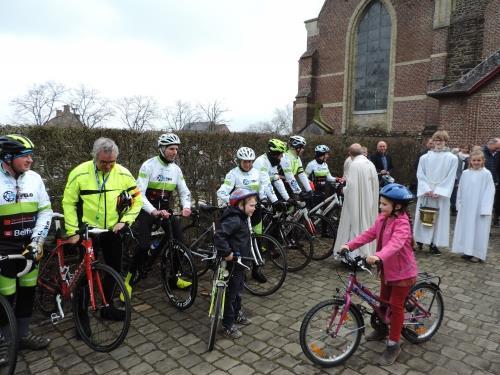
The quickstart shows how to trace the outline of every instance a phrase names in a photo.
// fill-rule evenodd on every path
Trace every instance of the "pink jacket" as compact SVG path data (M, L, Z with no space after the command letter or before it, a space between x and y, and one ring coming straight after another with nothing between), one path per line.
M381 233L384 222L386 218L383 214L379 214L373 226L346 244L351 251L376 239L380 241L381 238L383 243L376 248L380 249L374 254L379 257L383 263L384 278L388 281L397 281L412 278L417 276L418 270L412 244L413 240L411 227L409 219L406 212L395 217L389 217L385 226L383 234Z

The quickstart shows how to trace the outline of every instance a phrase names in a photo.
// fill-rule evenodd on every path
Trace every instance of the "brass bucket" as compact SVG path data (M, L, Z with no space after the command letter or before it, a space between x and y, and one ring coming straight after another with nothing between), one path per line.
M438 214L439 210L438 208L428 207L420 207L419 211L420 213L420 219L423 225L426 226L432 227L433 225L436 221Z

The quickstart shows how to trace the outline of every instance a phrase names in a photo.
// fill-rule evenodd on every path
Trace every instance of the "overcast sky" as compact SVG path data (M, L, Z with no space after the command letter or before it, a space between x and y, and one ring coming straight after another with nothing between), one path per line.
M98 90L105 96L112 98L135 95L149 95L155 97L162 106L172 105L176 100L205 103L216 99L222 101L230 111L227 115L232 130L241 130L251 123L271 119L274 109L292 103L297 92L298 59L306 48L305 20L317 17L324 0L175 0L15 0L0 2L0 44L2 55L0 74L0 123L9 123L13 118L13 111L9 104L11 99L25 93L34 84L53 80L71 88L82 84Z

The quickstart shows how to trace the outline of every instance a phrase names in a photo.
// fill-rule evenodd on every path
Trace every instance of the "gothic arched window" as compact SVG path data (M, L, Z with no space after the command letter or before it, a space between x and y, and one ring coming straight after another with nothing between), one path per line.
M355 62L356 60L354 90L355 100L354 111L387 110L387 101L389 81L390 50L391 44L391 19L386 9L380 1L373 1L365 10L357 29L356 50Z

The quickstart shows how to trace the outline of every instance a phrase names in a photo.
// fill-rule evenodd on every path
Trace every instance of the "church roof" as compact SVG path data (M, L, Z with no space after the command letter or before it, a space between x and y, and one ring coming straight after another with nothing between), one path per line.
M437 98L445 96L466 95L470 95L474 93L500 73L500 49L499 49L459 79L451 84L433 92L427 93L427 95Z

